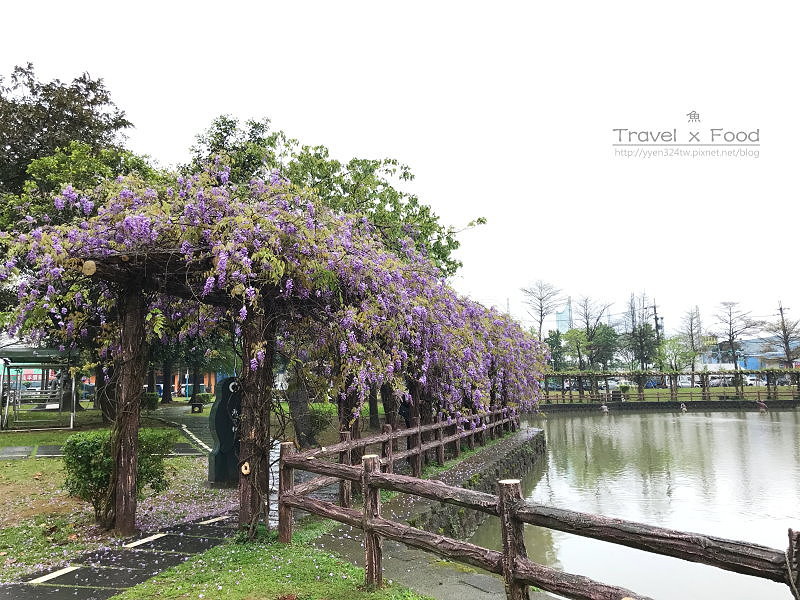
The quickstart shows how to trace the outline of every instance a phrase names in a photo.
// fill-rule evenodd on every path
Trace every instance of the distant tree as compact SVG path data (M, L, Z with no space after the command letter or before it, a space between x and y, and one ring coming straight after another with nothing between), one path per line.
M697 358L702 354L706 347L706 340L704 333L699 307L696 306L684 314L682 321L682 327L680 333L686 348L690 354L690 360L689 365L692 372L692 385L694 385L694 374L696 370L697 362Z
M566 367L566 351L564 347L564 341L561 332L557 330L550 330L547 337L544 340L550 350L551 360L551 366L555 372L563 371Z
M600 323L594 332L592 339L588 346L589 363L591 367L598 367L607 370L615 355L618 345L618 334L614 328L604 323Z
M718 311L715 316L718 327L716 335L723 340L718 344L721 356L725 358L725 362L733 362L735 371L739 370L737 355L741 348L741 341L743 337L756 331L764 324L749 317L751 312L745 312L739 309L739 302L722 302ZM737 374L734 379L737 393L741 386L741 377Z
M590 368L604 363L611 339L610 327L602 322L611 304L600 304L587 297L583 297L578 301L576 312L578 326L583 330L585 337L586 365ZM613 347L616 351L616 335L614 335Z
M562 303L561 290L550 284L541 280L537 280L532 286L521 290L526 295L526 302L531 308L531 314L538 324L538 339L542 339L543 322L547 316L555 312Z
M583 329L577 328L573 328L564 333L563 337L566 348L566 353L573 359L573 363L581 370L585 370L587 366L588 356L588 342L586 337L586 333Z
M49 82L38 82L32 63L23 66L16 66L8 79L0 78L0 194L21 194L28 166L35 159L54 154L58 148L65 148L73 141L83 141L95 150L115 146L121 131L132 125L112 101L102 79L94 79L86 73L67 84L55 79Z
M795 320L787 319L785 315L786 309L779 302L779 319L775 321L768 323L764 326L764 330L772 336L769 342L771 346L775 346L779 348L783 355L783 360L785 368L791 368L794 362L800 355L800 320Z
M670 371L681 371L691 365L695 356L688 344L685 336L679 335L663 339L658 349L660 362L664 364Z
M641 294L638 298L633 294L631 294L626 311L624 321L624 330L620 342L628 361L631 365L642 370L648 369L658 359L658 338L654 326L650 321L652 314L651 307L645 294Z

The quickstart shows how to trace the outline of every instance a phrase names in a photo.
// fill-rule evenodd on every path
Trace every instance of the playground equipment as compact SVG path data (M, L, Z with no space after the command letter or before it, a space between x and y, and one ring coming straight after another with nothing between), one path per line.
M20 345L13 345L0 349L0 361L2 365L0 372L0 429L73 428L75 421L76 404L75 380L69 376L69 362L67 357L57 350L25 347Z

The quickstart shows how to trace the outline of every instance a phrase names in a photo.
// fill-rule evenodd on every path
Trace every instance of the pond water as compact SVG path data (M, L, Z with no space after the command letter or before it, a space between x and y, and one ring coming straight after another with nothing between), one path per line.
M756 412L723 412L560 415L531 419L528 425L545 429L548 450L546 460L522 481L523 492L530 501L671 528L752 542L783 550L788 546L787 528L800 529L800 411L771 411L763 415ZM733 600L791 600L789 588L782 584L542 528L525 525L525 539L529 558L536 562L626 588L659 600L706 598ZM471 541L485 547L501 549L497 519L485 522Z

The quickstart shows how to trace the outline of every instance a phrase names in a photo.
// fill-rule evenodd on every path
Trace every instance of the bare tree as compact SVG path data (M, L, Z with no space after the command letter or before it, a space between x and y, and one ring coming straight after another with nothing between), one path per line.
M695 305L694 309L687 311L684 315L682 321L682 327L680 334L684 340L685 344L691 355L691 368L692 376L691 385L694 385L697 357L700 356L705 348L705 342L703 336L703 330L699 307Z
M735 371L739 370L737 355L741 340L745 336L755 331L764 324L749 317L751 313L740 310L738 302L721 302L720 308L715 317L720 328L716 335L723 339L724 351L729 354L733 362ZM738 396L741 383L741 377L737 374L734 379Z
M578 301L576 312L578 319L578 324L586 333L588 338L591 339L599 326L602 322L602 318L610 307L612 303L602 304L596 303L589 297L584 296Z
M800 356L800 320L791 320L786 318L785 311L790 310L779 303L779 319L773 322L767 323L764 328L772 337L770 341L772 345L779 346L782 353L786 368L791 368L794 360Z
M563 302L563 298L560 295L562 291L551 284L538 279L531 287L520 289L526 295L526 302L532 309L531 314L538 324L538 340L542 339L543 322L547 316L555 312Z

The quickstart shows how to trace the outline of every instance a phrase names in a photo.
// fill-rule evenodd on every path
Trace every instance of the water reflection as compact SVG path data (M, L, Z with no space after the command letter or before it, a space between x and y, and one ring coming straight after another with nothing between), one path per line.
M771 411L765 415L754 412L661 413L555 416L530 422L546 431L548 449L547 462L523 480L523 492L533 501L586 512L602 514L672 528L750 541L781 549L787 546L787 528L800 528L800 411ZM531 560L628 588L658 599L716 598L751 600L785 600L792 597L786 586L724 571L526 525L526 543ZM500 548L498 523L488 521L473 538L474 543L494 548Z

